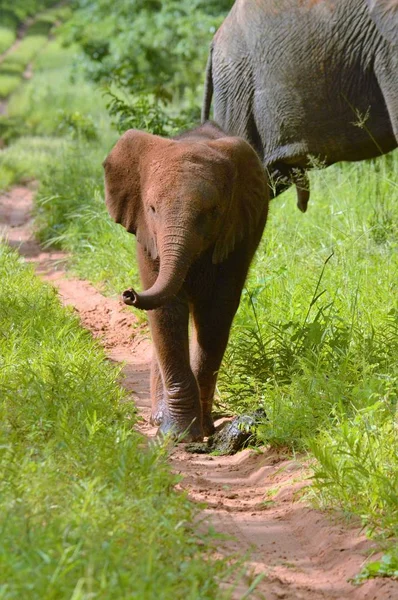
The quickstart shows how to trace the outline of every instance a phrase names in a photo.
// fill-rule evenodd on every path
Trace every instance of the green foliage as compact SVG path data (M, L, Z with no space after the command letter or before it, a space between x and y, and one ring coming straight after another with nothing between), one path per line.
M40 50L47 42L48 34L53 25L53 15L43 15L34 22L28 30L25 37L14 51L8 54L0 64L0 98L6 98L17 89L21 82L23 74L26 68Z
M203 76L203 68L212 34L221 22L232 2L212 2L197 0L168 0L160 2L156 0L117 0L109 10L109 3L104 0L94 2L76 1L77 10L74 19L68 26L69 37L81 44L87 58L90 75L97 81L108 81L116 77L122 82L144 77L150 87L166 82L173 91L180 92L180 87L196 90Z
M120 226L110 220L106 210L103 195L103 174L101 166L101 151L84 143L70 147L65 147L63 152L59 152L52 163L48 164L46 170L41 179L41 183L36 199L36 217L37 233L41 241L57 245L72 253L71 265L79 275L103 286L109 291L116 293L138 279L135 257L135 239Z
M111 11L106 0L95 1L77 0L74 19L65 26L65 33L69 40L80 44L84 53L87 74L95 81L106 85L110 110L120 132L129 127L145 128L149 132L169 135L182 128L191 126L198 118L203 77L210 40L231 5L232 1L214 2L199 0L168 0L161 2L154 0L119 0L113 3Z
M35 15L39 12L57 3L56 0L0 0L0 19L1 23L13 24L15 26L30 16Z
M4 246L0 246L0 358L0 583L1 597L6 600L22 597L34 599L67 598L160 598L214 599L228 596L218 589L216 580L230 575L225 562L215 559L210 536L194 536L187 524L192 521L195 509L184 496L172 490L177 478L170 475L166 461L166 450L159 445L148 448L133 428L135 417L131 403L126 403L126 395L115 381L119 371L105 361L104 354L70 312L62 309L53 289L40 283L16 255Z
M34 67L35 75L33 80L20 87L10 100L8 106L8 115L15 123L19 123L19 129L25 135L44 135L76 137L96 140L100 133L104 144L108 144L110 121L105 109L105 102L100 92L76 74L72 83L72 77L74 52L72 48L68 49L63 48L59 40L54 40L47 45L45 51L38 57ZM8 139L14 139L13 131L8 131Z
M354 580L355 583L362 584L364 580L375 577L393 577L398 578L398 547L396 544L392 549L383 555L380 560L372 561L366 564L361 572Z
M0 71L0 99L6 98L20 85L21 79L19 75L5 74Z
M12 45L16 38L16 34L15 27L11 23L8 27L2 22L0 29L0 55Z
M53 25L53 21L51 17L47 17L43 16L32 24L18 46L13 52L8 54L0 66L0 71L3 72L13 71L22 72L28 64L47 41L48 34Z
M0 189L4 189L17 182L21 182L34 179L40 177L46 170L49 163L57 156L62 156L63 148L66 143L63 139L59 139L46 137L21 137L10 146L0 151Z
M97 140L98 138L98 134L96 126L91 116L82 114L80 111L69 112L71 111L60 110L59 113L59 120L58 131L60 135L69 135L72 139Z
M323 433L309 444L317 462L314 469L314 485L319 491L319 497L323 504L339 504L343 509L359 516L372 533L382 532L384 537L398 537L398 432L396 426L396 403L386 394L383 400L376 402L365 408L356 410L352 418L342 415L337 416L333 430Z
M112 91L112 88L107 88L105 94L108 99L107 106L110 116L114 118L114 122L120 134L130 128L134 128L148 131L156 135L171 136L184 129L192 127L198 122L200 117L199 110L194 108L190 109L179 110L178 114L172 114L166 108L170 98L162 87L149 91L142 82L130 84L131 93L124 92L123 97Z

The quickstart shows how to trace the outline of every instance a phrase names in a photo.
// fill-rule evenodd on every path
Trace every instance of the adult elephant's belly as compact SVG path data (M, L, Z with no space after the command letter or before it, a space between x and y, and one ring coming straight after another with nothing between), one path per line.
M264 151L263 159L265 164L277 162L301 166L316 166L319 162L328 165L341 161L354 161L375 157L390 151L397 146L383 97L373 74L364 75L358 82L358 75L350 73L337 79L322 77L308 77L308 84L303 88L291 81L273 81L271 86L257 87L253 100L257 127Z

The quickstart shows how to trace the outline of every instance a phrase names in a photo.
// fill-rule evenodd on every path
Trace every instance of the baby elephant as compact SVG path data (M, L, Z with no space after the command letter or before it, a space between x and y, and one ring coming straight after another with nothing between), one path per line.
M120 138L104 162L107 209L112 218L136 236L139 267L144 292L139 293L131 289L123 293L124 303L149 311L149 319L154 348L151 373L152 423L160 427L162 433L171 433L186 441L197 441L213 433L212 405L217 375L227 343L231 324L238 307L241 293L249 267L265 226L268 209L268 184L262 165L254 150L243 139L228 136L214 124L208 123L170 140L136 130L129 130ZM191 312L193 323L193 340L189 348L189 316Z

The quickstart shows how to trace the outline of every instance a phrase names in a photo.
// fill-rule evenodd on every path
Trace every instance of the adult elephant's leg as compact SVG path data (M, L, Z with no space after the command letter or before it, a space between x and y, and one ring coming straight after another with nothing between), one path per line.
M198 385L190 366L189 353L188 330L189 309L187 303L177 299L163 307L150 312L149 318L152 337L156 352L159 367L154 367L153 376L154 376L152 393L159 394L153 399L158 408L157 419L161 433L166 434L170 433L176 436L183 436L184 441L197 441L203 439L202 417ZM164 385L164 395L160 398L160 379Z
M386 49L377 57L375 65L376 76L378 80L386 105L396 142L398 143L398 81L397 77L398 69L398 51L391 46L390 48Z
M228 341L232 321L239 305L241 286L234 281L234 276L231 272L230 277L222 277L216 289L209 298L201 298L193 304L193 315L195 330L192 345L192 367L199 385L202 408L204 435L211 435L214 431L214 425L212 415L212 408L215 389L218 373ZM243 286L244 276L241 281Z

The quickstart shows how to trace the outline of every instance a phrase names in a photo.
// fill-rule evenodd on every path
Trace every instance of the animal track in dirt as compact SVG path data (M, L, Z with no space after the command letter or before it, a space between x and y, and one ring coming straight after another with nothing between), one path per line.
M312 508L303 498L303 489L310 484L310 471L303 457L294 459L282 452L271 449L259 451L245 450L233 456L194 455L185 452L183 444L170 451L172 469L183 477L177 488L186 490L193 501L207 504L196 524L198 528L208 528L209 524L225 536L220 542L220 555L248 553L247 569L252 578L262 572L265 576L248 598L256 600L392 600L398 598L398 582L390 579L375 579L356 587L350 582L373 551L374 544L366 538L358 525L347 524L338 514L329 514ZM132 311L119 300L104 297L88 282L68 277L66 270L66 255L58 251L44 251L34 239L31 217L32 189L16 187L0 196L0 232L4 231L8 243L34 264L38 275L57 289L63 304L72 306L79 315L81 322L102 344L110 360L123 364L123 384L129 391L143 418L139 428L149 439L156 434L150 423L149 370L151 347ZM235 591L234 598L242 598L247 591L251 580L249 576L241 582Z

